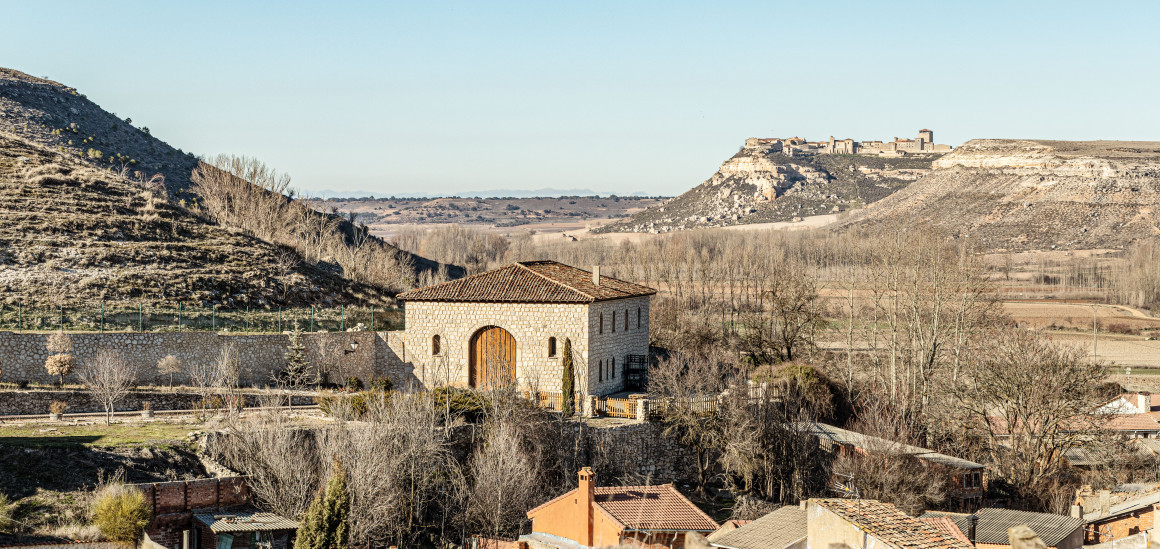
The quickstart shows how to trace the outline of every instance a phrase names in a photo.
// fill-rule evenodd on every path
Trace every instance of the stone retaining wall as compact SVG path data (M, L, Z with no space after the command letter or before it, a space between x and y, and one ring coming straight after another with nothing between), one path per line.
M216 361L225 347L230 344L236 350L241 368L241 383L251 386L273 385L273 376L285 367L284 355L289 342L288 334L226 335L208 332L145 333L81 333L69 334L79 364L91 359L101 349L109 349L119 353L138 369L140 383L168 383L169 377L157 374L156 363L170 353L180 359L185 367L198 363L210 363ZM390 376L398 387L408 384L410 371L392 349L392 345L401 345L400 333L363 331L359 332L304 333L302 339L309 362L332 382L341 383L349 376L360 377L366 384L374 377ZM23 381L48 384L56 381L43 367L49 354L45 346L48 334L0 332L0 381L15 383ZM174 377L175 384L188 381L184 374Z
M102 405L91 398L86 392L78 390L0 390L0 415L41 415L49 413L49 405L54 401L64 401L68 406L66 413L91 413L104 412ZM144 402L149 402L152 410L188 410L197 407L201 401L201 395L185 392L133 391L116 405L116 411L142 411ZM244 393L247 408L261 405L264 394L256 393ZM293 399L295 405L310 405L314 403L312 397L297 394Z

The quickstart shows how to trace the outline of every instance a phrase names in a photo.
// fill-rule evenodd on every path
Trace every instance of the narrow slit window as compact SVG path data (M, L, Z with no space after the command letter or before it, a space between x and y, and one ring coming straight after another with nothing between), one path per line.
M555 337L550 337L548 340L548 357L557 357L557 343Z
M627 308L624 313L624 329L625 331L629 330L629 312Z
M598 382L602 382L603 380L603 364L602 360L598 362Z
M636 326L638 330L639 329L641 328L641 321L642 315L641 308L638 307L637 312Z
M615 380L616 376L616 365L615 358L613 358L610 362L610 378Z
M436 356L440 355L441 351L441 340L440 335L437 334L432 337L432 355Z
M603 313L600 313L598 317L598 334L603 334Z
M615 334L616 328L616 313L614 310L612 314L611 325L611 332Z

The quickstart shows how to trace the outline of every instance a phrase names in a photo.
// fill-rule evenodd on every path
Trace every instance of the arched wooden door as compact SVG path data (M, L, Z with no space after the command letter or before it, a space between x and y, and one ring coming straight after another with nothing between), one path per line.
M469 383L474 388L485 389L504 386L515 382L515 367L516 343L514 337L504 329L496 326L487 326L477 331L470 340L469 364Z

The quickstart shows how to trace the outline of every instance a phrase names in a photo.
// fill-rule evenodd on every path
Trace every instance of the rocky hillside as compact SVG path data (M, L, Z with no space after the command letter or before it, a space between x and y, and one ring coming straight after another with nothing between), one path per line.
M379 238L360 239L365 230L342 216L319 211L316 216L331 218L327 240L357 246L365 264L398 264L402 272L388 281L364 280L364 284L351 283L333 257L304 266L292 257L295 251L233 232L188 207L197 201L191 190L191 171L199 165L199 159L152 136L150 131L106 111L72 87L0 67L0 149L7 164L0 164L0 234L15 235L2 243L10 252L0 258L0 283L22 295L7 294L6 299L32 300L52 298L44 289L61 286L75 289L75 284L47 274L68 272L67 257L120 272L115 281L76 274L64 278L86 280L91 289L78 293L76 299L93 299L96 291L106 292L109 299L137 296L149 303L181 300L206 304L267 306L310 303L379 301L430 273L443 272L452 277L463 275L460 267L443 265L397 249ZM121 238L140 243L141 253L106 257L91 243L116 242ZM290 289L276 289L289 261L303 278ZM11 252L21 242L45 250L38 255ZM172 230L168 233L141 221L156 216ZM46 241L32 242L31 226L44 227ZM184 281L163 276L140 276L155 272L159 275L185 273ZM145 201L153 205L148 216L138 210ZM20 215L27 211L39 212L35 222ZM106 216L82 217L105 208ZM139 195L151 188L149 199ZM99 288L107 282L116 287Z
M750 148L742 148L738 153L726 161L714 175L700 185L661 205L652 207L623 221L603 226L596 232L665 232L682 229L794 220L807 216L840 212L864 206L891 194L927 173L935 156L903 158L883 158L843 155L791 156Z
M934 162L932 172L910 186L854 214L840 224L839 228L881 223L897 218L930 222L958 238L973 238L986 248L1011 250L1120 248L1140 238L1160 234L1160 142L1005 140L972 140Z
M96 169L70 155L0 133L0 294L7 305L49 306L64 302L69 305L100 302L174 306L179 301L187 305L266 306L383 302L390 299L383 289L352 283L331 269L287 260L287 250L215 225L166 200L164 190L145 186L111 171Z

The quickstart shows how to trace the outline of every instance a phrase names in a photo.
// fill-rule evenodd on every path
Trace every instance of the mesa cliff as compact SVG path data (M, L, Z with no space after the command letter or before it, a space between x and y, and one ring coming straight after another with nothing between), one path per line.
M790 155L760 147L746 146L722 164L716 173L696 187L660 205L652 207L627 219L598 228L593 232L648 232L659 233L685 229L795 220L807 216L844 212L880 200L930 172L932 161L940 155L913 156L894 158L840 154Z
M896 193L851 215L834 226L838 229L871 225L896 219L929 223L955 238L970 238L989 249L1004 250L1121 248L1141 238L1160 234L1160 142L975 139L933 162L932 172Z

